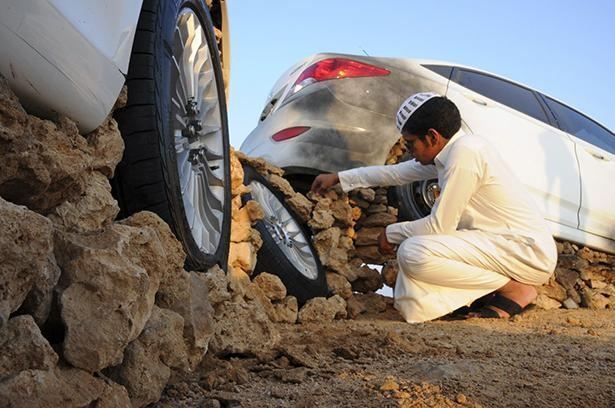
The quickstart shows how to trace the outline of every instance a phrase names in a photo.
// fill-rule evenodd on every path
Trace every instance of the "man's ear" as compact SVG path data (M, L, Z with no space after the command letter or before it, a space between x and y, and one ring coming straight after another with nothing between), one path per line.
M438 131L432 128L429 128L427 132L427 134L430 144L433 145L437 144L438 141L441 136Z

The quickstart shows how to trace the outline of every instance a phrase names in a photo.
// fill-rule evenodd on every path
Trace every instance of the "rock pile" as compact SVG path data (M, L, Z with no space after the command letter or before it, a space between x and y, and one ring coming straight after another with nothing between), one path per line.
M566 242L557 242L558 254L559 254L557 266L554 275L546 285L538 288L539 294L537 305L546 309L560 308L573 309L584 307L595 309L615 308L615 256Z
M158 399L172 372L188 372L196 367L207 350L213 332L212 309L207 296L208 282L203 274L183 270L185 253L167 225L153 213L142 212L120 222L113 222L119 210L108 180L122 156L123 142L114 120L109 117L100 128L85 136L80 135L74 123L63 117L54 122L27 115L2 78L0 87L0 268L0 405L10 407L37 406L144 406ZM210 275L224 273L215 267Z

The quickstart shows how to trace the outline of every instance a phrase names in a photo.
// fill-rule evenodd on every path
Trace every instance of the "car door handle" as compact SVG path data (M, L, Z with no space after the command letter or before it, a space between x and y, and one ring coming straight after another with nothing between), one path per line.
M609 160L605 155L595 151L588 149L585 150L592 156L597 159L605 161L609 161Z
M472 98L472 102L473 102L479 105L483 106L487 106L487 103L484 101L478 99Z

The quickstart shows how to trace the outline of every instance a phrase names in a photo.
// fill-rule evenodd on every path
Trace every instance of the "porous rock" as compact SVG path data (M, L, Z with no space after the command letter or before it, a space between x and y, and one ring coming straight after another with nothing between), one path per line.
M46 319L50 309L52 296L52 290L60 275L53 252L53 229L52 224L48 219L33 212L22 206L17 206L0 198L0 260L0 328L8 319L10 314L23 306L22 311L33 315L38 323L42 324Z
M0 382L0 400L3 407L11 408L34 407L62 407L73 408L89 406L97 401L105 390L105 382L80 369L72 368L56 368L51 370L25 370Z
M111 187L106 176L98 172L93 172L86 182L85 190L81 195L64 202L53 209L49 216L53 223L59 227L68 231L75 232L90 232L99 230L108 225L115 219L119 211L119 207L117 201L111 196Z
M58 360L58 356L41 333L38 327L30 315L25 315L12 318L3 328L0 328L0 379L17 374L21 371L30 369L37 370L49 370L54 368L57 364Z
M186 369L187 355L182 333L184 324L181 316L173 311L154 306L151 316L139 337L126 348L124 358L121 364L108 370L109 376L125 387L127 391L133 406L141 407L158 400L171 374L171 368Z
M269 273L263 272L256 276L253 281L257 284L267 297L270 301L283 300L286 296L286 288L278 276Z
M336 273L327 273L326 276L327 281L327 285L331 292L340 296L345 299L349 299L352 295L352 286L345 277Z
M221 303L215 307L215 333L210 344L211 351L215 353L237 353L251 355L258 355L264 351L272 349L280 339L280 335L257 300L243 300Z
M63 345L64 357L74 366L92 372L121 362L124 348L139 335L150 315L161 279L165 279L168 274L177 270L177 261L158 238L165 231L156 231L156 225L137 227L127 225L135 219L127 221L126 225L114 224L97 234L81 235L63 232L57 233L55 251L62 273L62 278L58 287L62 320L66 328L66 334ZM152 215L137 220L141 222L156 216Z
M299 323L312 322L324 322L331 321L337 318L344 318L347 316L345 300L338 295L334 295L333 297L329 298L318 297L308 300L304 306L299 310L298 319Z

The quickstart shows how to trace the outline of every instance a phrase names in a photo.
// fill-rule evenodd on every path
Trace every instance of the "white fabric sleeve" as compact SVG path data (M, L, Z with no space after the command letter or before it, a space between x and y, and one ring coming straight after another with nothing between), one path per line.
M434 165L422 165L415 160L411 160L393 165L371 166L352 169L339 172L338 176L340 180L340 184L344 192L363 187L386 186L402 185L417 181L437 178L437 172Z
M418 220L392 224L386 227L387 240L394 244L399 244L409 237L423 235L450 234L456 231L459 221L471 198L481 186L482 168L479 157L473 152L463 148L460 154L456 154L457 157L449 161L452 165L445 167L439 178L441 193L436 202L430 215Z

